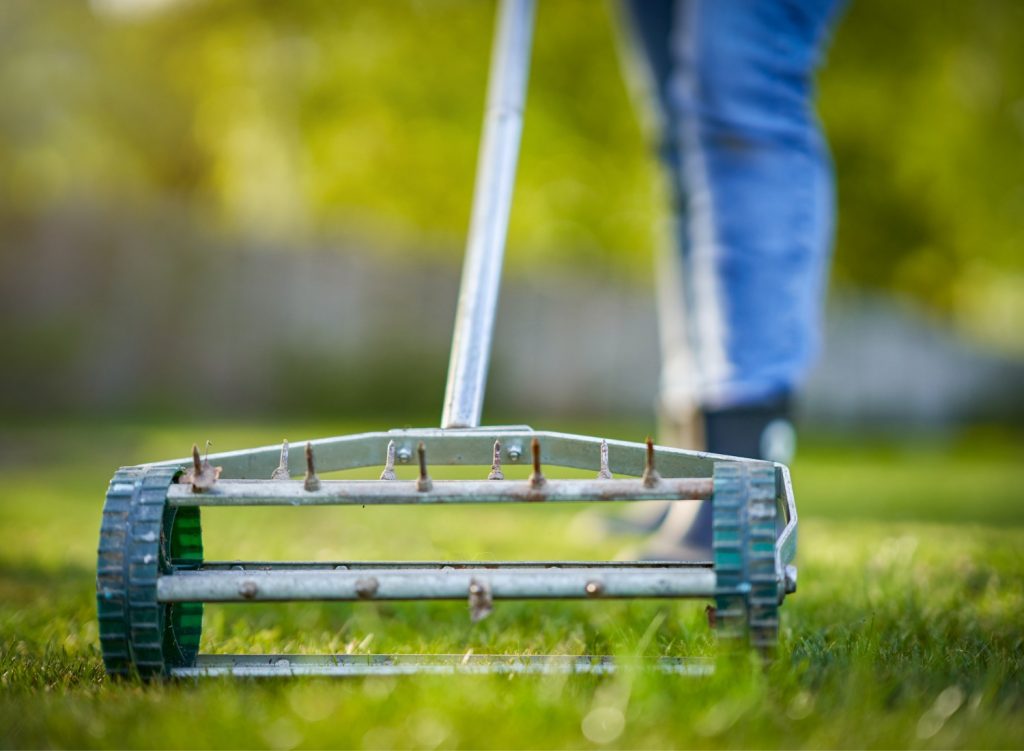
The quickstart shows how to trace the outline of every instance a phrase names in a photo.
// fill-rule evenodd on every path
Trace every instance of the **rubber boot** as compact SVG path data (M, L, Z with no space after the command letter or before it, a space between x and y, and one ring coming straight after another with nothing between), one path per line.
M791 399L787 396L760 403L725 409L705 411L703 416L706 450L711 453L765 460L787 462L791 459L795 445L795 433L791 423L792 410ZM668 560L711 561L712 507L710 503L674 503L664 520L644 550L642 557L648 560Z

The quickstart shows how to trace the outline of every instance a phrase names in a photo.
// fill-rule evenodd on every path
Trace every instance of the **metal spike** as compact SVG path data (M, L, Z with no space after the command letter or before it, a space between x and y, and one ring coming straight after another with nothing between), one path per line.
M492 591L488 581L472 578L469 587L469 606L471 621L475 623L481 621L493 612L493 604Z
M394 441L392 439L387 446L386 461L384 469L381 474L379 480L390 481L396 480L396 476L394 468L395 462L395 454L396 450Z
M661 479L655 468L654 459L654 445L652 437L648 436L646 440L646 459L642 479L645 487L652 487L658 484Z
M286 480L290 479L289 464L289 443L285 439L282 444L279 463L278 467L274 470L271 476L271 480Z
M606 440L602 440L600 444L600 466L597 479L602 480L612 479L613 477L609 468L608 447Z
M421 441L418 445L417 450L419 465L419 475L416 486L418 491L423 492L429 492L432 488L432 482L427 471L425 444Z
M541 471L541 456L540 443L538 437L533 437L531 443L531 447L533 466L533 470L528 480L533 488L540 488L545 484L546 480Z
M495 440L493 448L493 460L491 470L488 476L487 480L505 480L501 465L501 459L500 455L501 445L499 440Z
M304 480L304 489L311 492L319 490L321 486L320 481L315 472L313 447L311 443L307 442L305 447L306 465L306 474Z
M192 455L193 467L179 478L179 483L191 484L192 491L198 493L213 487L222 472L222 467L212 467L207 459L201 458L197 444L193 444Z

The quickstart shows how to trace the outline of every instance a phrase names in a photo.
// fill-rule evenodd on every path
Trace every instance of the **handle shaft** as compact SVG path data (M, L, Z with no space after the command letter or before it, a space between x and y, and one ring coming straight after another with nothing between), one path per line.
M530 52L535 6L534 0L502 0L498 12L489 76L488 95L474 190L474 200L455 320L441 428L468 428L480 425L500 283L520 142L530 59Z

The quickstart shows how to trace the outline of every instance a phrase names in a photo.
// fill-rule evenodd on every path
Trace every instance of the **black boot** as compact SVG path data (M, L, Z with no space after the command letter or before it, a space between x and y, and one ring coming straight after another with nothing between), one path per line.
M790 397L786 395L768 401L726 409L706 410L703 416L707 452L730 456L788 462L795 446L795 435L791 420L792 404ZM644 558L651 559L711 561L712 508L710 503L690 504L675 503L647 547Z
M707 452L739 457L787 462L791 457L793 444L792 411L792 400L786 395L771 400L745 406L716 410L705 410L704 415L705 446Z

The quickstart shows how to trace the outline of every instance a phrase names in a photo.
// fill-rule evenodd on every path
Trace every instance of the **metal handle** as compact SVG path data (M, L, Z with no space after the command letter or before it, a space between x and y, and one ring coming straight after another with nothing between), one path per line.
M489 77L488 96L474 191L473 207L457 307L441 428L470 428L480 424L499 290L502 265L517 164L528 75L535 0L502 0L498 11Z

